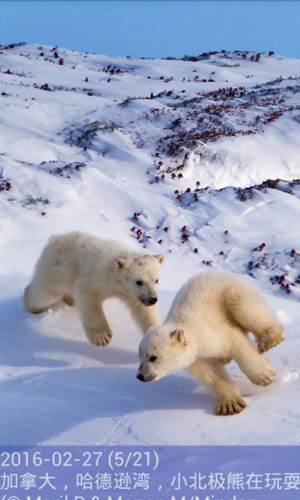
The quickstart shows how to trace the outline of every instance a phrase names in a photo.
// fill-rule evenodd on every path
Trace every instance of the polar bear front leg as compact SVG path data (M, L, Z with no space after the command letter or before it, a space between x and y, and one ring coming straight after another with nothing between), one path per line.
M160 324L159 310L157 305L149 306L145 306L137 299L133 297L126 296L122 296L121 299L127 306L129 309L133 318L141 330L144 335L151 326L155 326Z
M91 291L78 286L75 291L74 297L76 307L80 315L84 330L89 341L98 346L106 346L110 343L112 336L112 332L109 326L101 306L101 300L99 294L91 292Z
M266 386L273 382L275 375L275 370L272 364L260 354L257 351L246 335L241 334L236 337L233 353L233 358L238 364L240 368L250 380L253 384Z
M238 414L247 406L245 402L242 398L239 392L230 379L223 365L219 361L209 362L203 361L197 361L187 368L188 372L201 383L216 396L216 403L214 410L215 415L220 415L222 416Z

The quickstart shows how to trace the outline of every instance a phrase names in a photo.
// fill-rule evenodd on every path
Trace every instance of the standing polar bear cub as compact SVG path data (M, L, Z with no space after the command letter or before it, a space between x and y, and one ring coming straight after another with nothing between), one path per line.
M275 374L273 366L261 354L284 340L284 333L282 325L269 309L258 293L246 283L232 276L219 273L205 273L195 277L186 283L177 294L164 325L151 327L141 342L139 351L140 363L137 378L144 382L155 381L175 370L184 368L209 389L216 397L215 415L230 415L241 412L247 405L225 371L224 365L233 359L253 384L266 386L273 381ZM258 340L258 352L248 337L248 332L252 332Z
M159 324L156 287L159 279L161 265L164 259L162 255L146 255L132 250L116 242L100 239L85 233L73 232L62 235L52 236L43 251L37 264L32 281L25 289L23 298L25 307L33 314L44 312L52 305L62 298L70 305L74 305L78 310L86 334L91 343L98 345L105 346L111 341L112 333L102 309L102 301L112 297L116 297L122 300L128 307L138 325L144 333L152 326Z

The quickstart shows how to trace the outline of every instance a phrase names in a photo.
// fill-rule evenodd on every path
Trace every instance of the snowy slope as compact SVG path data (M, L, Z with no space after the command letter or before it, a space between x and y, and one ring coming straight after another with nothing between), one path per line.
M300 235L299 231L300 201L300 61L269 55L217 53L204 55L194 61L129 59L77 53L58 48L20 45L0 49L0 304L1 346L0 351L1 411L0 442L9 444L299 444L300 310ZM230 370L249 406L242 414L229 418L212 416L213 397L185 373L177 373L154 384L141 384L135 377L138 362L137 350L140 334L125 308L116 301L109 301L105 308L114 333L111 345L103 350L87 343L75 310L59 303L47 313L34 317L25 312L21 299L23 289L30 279L35 262L49 235L76 229L117 240L152 253L166 253L159 294L161 312L164 317L178 288L189 277L209 267L246 275L258 287L286 327L287 340L267 355L277 368L276 381L268 388L254 387L233 364Z

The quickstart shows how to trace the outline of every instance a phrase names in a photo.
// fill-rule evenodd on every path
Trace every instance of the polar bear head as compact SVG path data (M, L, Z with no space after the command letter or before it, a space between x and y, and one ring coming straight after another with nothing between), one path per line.
M140 343L139 349L140 365L137 374L137 378L144 382L156 381L168 374L176 370L185 368L193 362L195 357L183 328L168 323L157 327L151 327L143 338Z
M128 294L135 297L145 306L153 306L157 301L157 293L156 289L160 275L160 267L164 260L164 255L143 255L137 257L117 258L114 263L115 281L119 292Z

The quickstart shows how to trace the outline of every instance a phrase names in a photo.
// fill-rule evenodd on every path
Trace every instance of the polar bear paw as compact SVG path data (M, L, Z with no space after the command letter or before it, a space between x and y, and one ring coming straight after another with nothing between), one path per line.
M285 337L283 329L279 332L275 332L265 335L264 335L259 339L258 344L258 352L262 354L266 352L272 348L276 346L283 341Z
M259 371L256 373L251 374L251 377L249 377L252 382L253 383L257 385L266 386L272 383L275 377L275 370L271 363L267 362L264 366L263 370Z
M218 401L215 406L214 410L214 414L220 416L225 416L237 414L241 412L247 406L244 400L239 396L234 396L232 397L227 399L223 401Z
M74 307L74 300L72 296L68 294L66 294L63 296L63 300L68 306L73 307Z
M89 329L86 333L88 340L93 344L97 346L101 346L103 347L107 346L110 342L112 338L112 333L110 329L103 330Z

